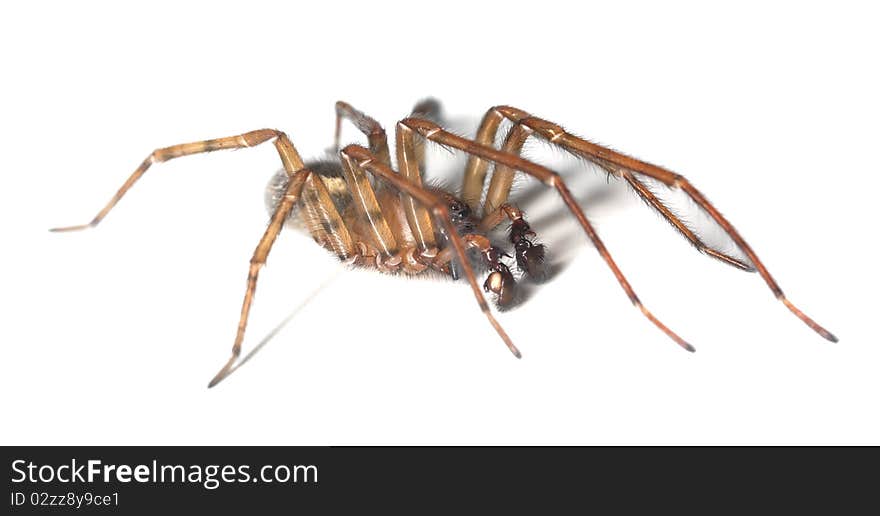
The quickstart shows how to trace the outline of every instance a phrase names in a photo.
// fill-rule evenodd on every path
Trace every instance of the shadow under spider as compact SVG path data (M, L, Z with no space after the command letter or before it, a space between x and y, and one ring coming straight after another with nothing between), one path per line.
M516 302L503 311L515 310L528 301L542 285L552 281L568 267L578 253L583 249L591 247L584 237L583 230L571 213L563 204L555 191L536 181L527 181L514 185L510 201L524 211L525 217L537 235L535 242L547 245L548 272L543 281L537 282L524 280L517 283L518 293ZM568 167L560 170L560 175L564 177L578 204L587 210L603 209L622 204L628 199L626 189L604 179L604 173L587 169L591 166L582 164ZM493 239L506 240L507 225L502 224L493 234ZM531 216L530 208L534 210L535 215Z

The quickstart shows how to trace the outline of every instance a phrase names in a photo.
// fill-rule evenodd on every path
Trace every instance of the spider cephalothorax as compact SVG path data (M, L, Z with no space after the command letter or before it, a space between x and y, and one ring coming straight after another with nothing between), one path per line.
M244 300L230 359L208 386L212 386L227 376L238 359L260 269L282 227L288 222L300 223L320 245L336 254L340 260L389 272L417 274L430 270L466 279L482 311L515 356L521 355L494 317L482 293L493 292L500 308L511 305L517 298L516 279L503 259L512 257L486 237L492 229L507 221L509 225L505 246L511 246L515 264L526 280L542 281L547 275L544 244L536 243L535 235L522 212L508 201L515 173L531 175L556 191L585 232L629 298L648 320L682 347L693 352L693 347L656 318L642 303L557 172L519 156L525 141L534 136L603 168L610 177L620 178L700 251L727 264L760 275L777 298L800 319L827 340L836 341L835 337L791 303L746 241L707 199L683 176L576 137L555 124L509 106L496 106L487 111L473 140L454 135L439 126L439 104L431 99L417 103L410 116L396 124L396 171L393 167L386 133L379 123L344 102L336 103L336 158L305 163L285 133L272 129L262 129L228 137L182 144L155 150L139 166L109 202L88 224L54 229L61 232L96 226L152 164L198 153L255 146L272 140L284 169L272 179L266 195L272 218L252 257ZM683 193L727 234L742 254L739 258L709 246L648 187L647 182ZM459 194L423 185L424 146L428 141L469 154ZM369 149L353 144L339 150L339 131L342 120L348 120L368 137ZM475 255L488 274L481 290L470 256ZM513 123L499 150L493 146L503 120ZM486 175L490 164L495 164L491 176Z

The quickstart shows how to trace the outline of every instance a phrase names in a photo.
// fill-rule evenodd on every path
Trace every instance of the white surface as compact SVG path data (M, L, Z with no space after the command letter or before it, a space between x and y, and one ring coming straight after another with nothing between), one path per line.
M505 8L473 2L401 9L318 3L304 8L238 2L201 7L155 2L148 5L2 7L0 41L4 50L2 187L3 355L0 372L4 416L0 444L757 443L880 443L876 398L880 384L873 295L877 290L875 243L878 99L876 12L845 7L691 6L574 7L543 2ZM607 245L647 306L699 349L694 355L682 351L632 308L596 252L585 244L566 269L519 310L499 316L525 356L516 361L482 318L465 284L399 280L368 272L344 273L300 312L255 357L215 390L204 387L228 356L245 285L247 262L266 222L261 191L278 164L272 147L192 157L154 167L99 228L79 234L50 234L48 227L87 222L152 148L264 127L284 128L304 155L319 155L332 141L334 100L345 99L390 127L426 94L441 98L450 116L473 123L491 104L514 104L605 144L683 173L723 211L750 242L793 301L840 337L839 345L823 341L777 302L758 276L735 271L700 255L631 195L622 205L586 207ZM283 233L262 276L246 342L248 350L299 306L337 267L306 235Z

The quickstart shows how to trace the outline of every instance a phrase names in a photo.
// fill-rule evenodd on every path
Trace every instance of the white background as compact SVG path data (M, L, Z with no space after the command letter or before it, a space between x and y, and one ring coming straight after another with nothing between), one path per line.
M200 6L160 2L141 5L75 3L4 5L0 14L2 133L3 313L0 388L3 404L2 444L203 444L880 443L875 246L878 94L876 13L837 2L827 7L758 3L720 9L699 3L659 6L617 3L614 8L547 2L449 2L416 4L211 2ZM489 105L507 103L560 123L575 132L684 174L723 211L752 244L791 299L841 338L839 345L823 341L778 303L758 276L745 274L701 256L620 185L612 202L589 203L597 190L579 194L607 245L647 306L699 349L694 355L682 351L632 308L598 255L577 232L554 247L575 249L567 266L520 308L499 317L524 354L515 360L480 314L464 283L398 280L370 272L344 272L300 311L298 307L338 269L333 258L300 233L282 233L261 278L245 345L248 351L292 313L298 312L249 362L214 390L205 385L229 355L251 253L266 223L262 189L279 164L272 146L177 160L154 167L97 229L77 234L50 234L48 227L87 222L146 155L159 146L271 127L285 129L305 156L319 156L332 140L334 100L345 99L390 127L427 94L442 99L448 114L471 132Z

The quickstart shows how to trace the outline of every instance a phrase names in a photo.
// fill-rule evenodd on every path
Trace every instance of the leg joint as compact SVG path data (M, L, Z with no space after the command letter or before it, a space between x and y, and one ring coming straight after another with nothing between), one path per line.
M442 221L446 221L450 220L449 210L447 206L441 202L437 201L430 207L431 213Z
M554 142L568 133L560 126L551 122L536 117L530 116L519 121L519 123L537 132L542 136L552 142Z
M435 123L426 119L414 117L410 117L400 121L397 126L403 130L414 130L422 136L428 139L434 134L440 131L442 129Z
M523 119L530 117L530 114L513 106L500 105L499 106L495 106L489 111L495 112L515 123L519 123Z

